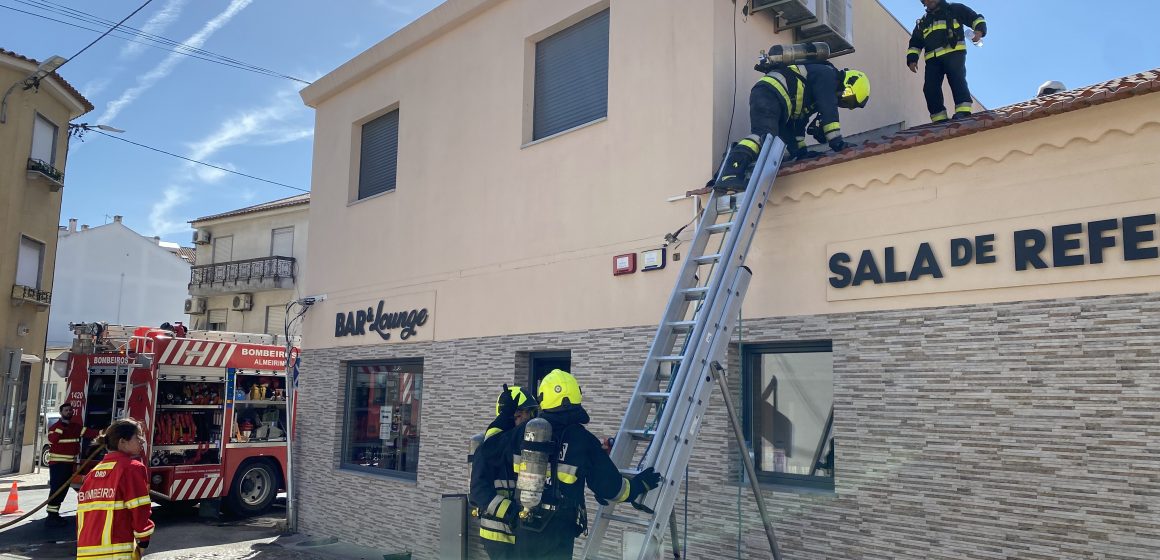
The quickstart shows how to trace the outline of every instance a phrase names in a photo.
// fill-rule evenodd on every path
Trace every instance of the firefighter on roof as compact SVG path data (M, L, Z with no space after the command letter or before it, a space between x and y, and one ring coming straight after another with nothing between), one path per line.
M970 117L972 110L972 100L966 78L966 56L965 27L969 26L974 31L974 41L979 43L988 31L984 17L962 3L949 3L944 0L921 0L927 11L917 22L910 40L906 58L909 69L916 73L920 54L924 52L925 68L923 91L932 123L945 121L948 117L944 101L942 86L944 75L949 84L955 104L954 118Z
M509 466L511 460L508 449L497 435L509 431L536 416L538 404L530 391L522 387L509 387L505 385L496 402L496 417L485 432L484 441L475 452L472 463L470 493L471 502L478 512L480 520L480 536L488 556L493 560L504 560L514 558L515 533L511 524L505 521L516 509L513 504L516 475Z
M90 428L85 428L79 420L74 422L74 410L71 404L65 403L59 407L60 418L48 430L49 449L47 459L50 476L50 495L56 495L48 502L47 509L46 525L52 527L66 526L66 522L59 514L59 510L68 490L55 494L59 488L68 486L75 470L81 448L81 438L94 438L98 436L98 431Z
M629 479L624 477L601 447L601 442L583 426L590 420L581 404L582 394L576 379L567 372L557 369L549 373L540 384L537 394L541 409L540 416L500 436L507 444L507 468L517 472L517 501L506 511L508 523L516 523L516 558L544 560L570 560L573 556L574 539L587 529L587 518L584 503L584 487L591 489L597 500L608 502L634 501L660 484L660 475L650 468ZM550 462L541 491L532 496L523 482L527 472L535 469L529 465L529 452L539 453L549 449ZM548 440L535 442L537 434L551 433Z
M726 192L744 191L746 187L745 171L758 157L762 141L768 133L783 139L792 158L804 159L816 155L806 149L807 124L816 113L814 137L836 152L852 146L843 140L838 113L838 107L849 109L865 107L869 99L870 85L868 77L861 70L841 69L820 60L829 56L828 49L816 56L812 50L809 56L818 62L787 63L769 59L764 53L754 69L765 73L752 88L749 96L751 134L735 144L728 154L722 174L713 187ZM799 48L804 50L805 46L793 45L788 50L778 46L770 47L771 54Z
M99 464L88 473L78 494L77 560L129 560L139 557L140 550L148 547L155 526L151 519L151 503L149 495L148 469L139 459L145 444L144 434L139 424L130 418L112 422L103 437L105 446L110 450Z

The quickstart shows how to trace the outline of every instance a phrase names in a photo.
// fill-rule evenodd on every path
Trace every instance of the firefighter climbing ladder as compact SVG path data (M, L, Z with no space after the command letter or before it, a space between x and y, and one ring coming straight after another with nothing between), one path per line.
M617 504L603 505L598 511L584 549L584 559L599 559L602 545L613 522L626 531L644 532L637 559L650 560L659 556L666 529L671 529L674 548L676 539L673 508L715 382L719 384L761 516L774 560L780 560L772 525L759 490L752 461L723 374L729 340L752 274L743 264L781 164L785 143L767 134L745 192L735 196L712 193L698 223L688 253L654 339L611 451L611 458L627 477L651 466L662 476L660 488L650 493L636 506L648 516L616 513ZM716 252L706 253L713 240L720 244ZM646 446L642 454L637 451L642 443Z

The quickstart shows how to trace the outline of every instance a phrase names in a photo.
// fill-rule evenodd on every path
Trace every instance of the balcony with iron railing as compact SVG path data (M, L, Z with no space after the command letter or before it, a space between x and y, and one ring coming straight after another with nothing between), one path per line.
M296 261L293 257L273 256L258 258L195 266L191 270L191 279L188 292L193 296L208 296L242 292L251 292L268 290L289 289L294 288Z
M12 302L16 305L21 305L25 303L35 304L40 312L50 307L52 292L18 284L14 284L12 288L11 295Z
M63 187L64 173L56 169L49 163L39 159L29 158L27 164L27 174L29 179L35 181L44 182L52 192L58 191Z

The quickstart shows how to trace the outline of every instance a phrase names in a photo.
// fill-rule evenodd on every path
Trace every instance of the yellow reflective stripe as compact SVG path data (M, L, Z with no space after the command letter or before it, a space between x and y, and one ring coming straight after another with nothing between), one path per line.
M45 509L50 513L55 513L59 512L60 506L58 505L50 505Z
M116 467L116 462L102 462L93 468L92 470L111 470Z
M498 508L505 499L502 497L497 495L489 502L488 506L484 510L487 515L495 515Z
M515 545L515 537L511 535L507 535L502 533L485 529L481 527L480 532L480 537L489 540L511 544Z
M487 518L480 518L480 525L481 527L511 535L513 532L510 526L500 521Z
M578 479L577 475L578 467L574 465L560 464L557 468L557 478L562 482L566 484L575 484Z
M505 518L508 511L512 503L509 499L504 498L501 502L495 515L499 518Z
M49 453L47 457L49 461L54 461L75 462L77 455L67 455L61 454Z
M923 30L923 38L927 37L931 33L938 30L944 30L947 28L945 20L941 20L936 22Z
M823 131L828 133L836 130L840 130L840 122L834 122L823 125Z
M148 495L128 501L115 501L109 500L85 502L78 505L77 512L97 511L126 510L152 504Z
M61 434L65 432L64 431L62 428L57 428L53 430L51 430L55 433Z
M921 50L922 49L914 48L910 48L906 51L908 55L912 54L916 55L920 54Z
M78 555L82 555L104 554L118 552L132 552L134 543L119 543L117 544L86 546L77 546Z
M485 440L503 431L501 428L492 427L486 431L484 436Z
M133 552L121 552L119 553L92 555L82 555L78 554L77 559L80 560L140 560L134 554Z
M147 538L153 534L155 528L151 528L146 531L142 532L133 531L134 537L137 539L143 539Z
M131 509L145 505L151 505L150 497L146 495L135 499L124 501L124 509Z
M940 122L948 119L948 117L945 111L940 111L942 112L936 113L931 115L931 122Z
M744 138L738 142L739 145L751 150L755 153L758 153L760 150L758 143L749 138Z
M963 103L956 106L955 113L972 113L972 103Z
M804 103L805 83L799 83L795 93L795 98L796 106L792 112L795 119L801 117L804 111Z
M103 512L104 514L104 518L102 540L102 545L108 545L112 544L111 534L113 523L114 512L110 510L107 510Z
M985 23L985 19L981 16L977 18L977 19L973 21L971 27L973 28L977 27L980 23Z
M773 77L767 75L762 77L759 81L767 83L777 91L783 98L790 112L792 112L793 106L789 95L784 84L780 81Z
M628 499L631 488L628 479L622 477L622 484L620 492L613 498L612 502L623 502Z
M931 52L927 52L925 56L925 60L929 60L935 57L958 51L966 51L966 46L962 42L952 47L944 47Z
M58 439L58 443L75 443L80 441L80 439L78 438L67 439L61 438L63 439Z

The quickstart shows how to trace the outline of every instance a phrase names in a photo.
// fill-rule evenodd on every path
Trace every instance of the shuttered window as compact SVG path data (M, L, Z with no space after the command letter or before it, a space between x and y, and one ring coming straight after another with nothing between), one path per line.
M30 157L32 159L39 160L50 165L55 165L56 139L58 127L50 121L37 113L34 123L33 139Z
M228 314L226 309L212 309L208 311L208 330L221 331L227 331Z
M267 306L265 333L273 335L284 336L285 332L285 321L286 315L285 306L281 305L275 305L271 306Z
M293 245L294 227L285 227L272 230L271 249L271 256L293 257Z
M16 284L33 288L40 289L41 274L44 257L44 244L22 235L20 241L15 282Z
M607 9L536 43L533 124L533 141L607 116L609 44L609 13Z
M395 110L362 125L358 200L396 189L399 123L399 111Z

